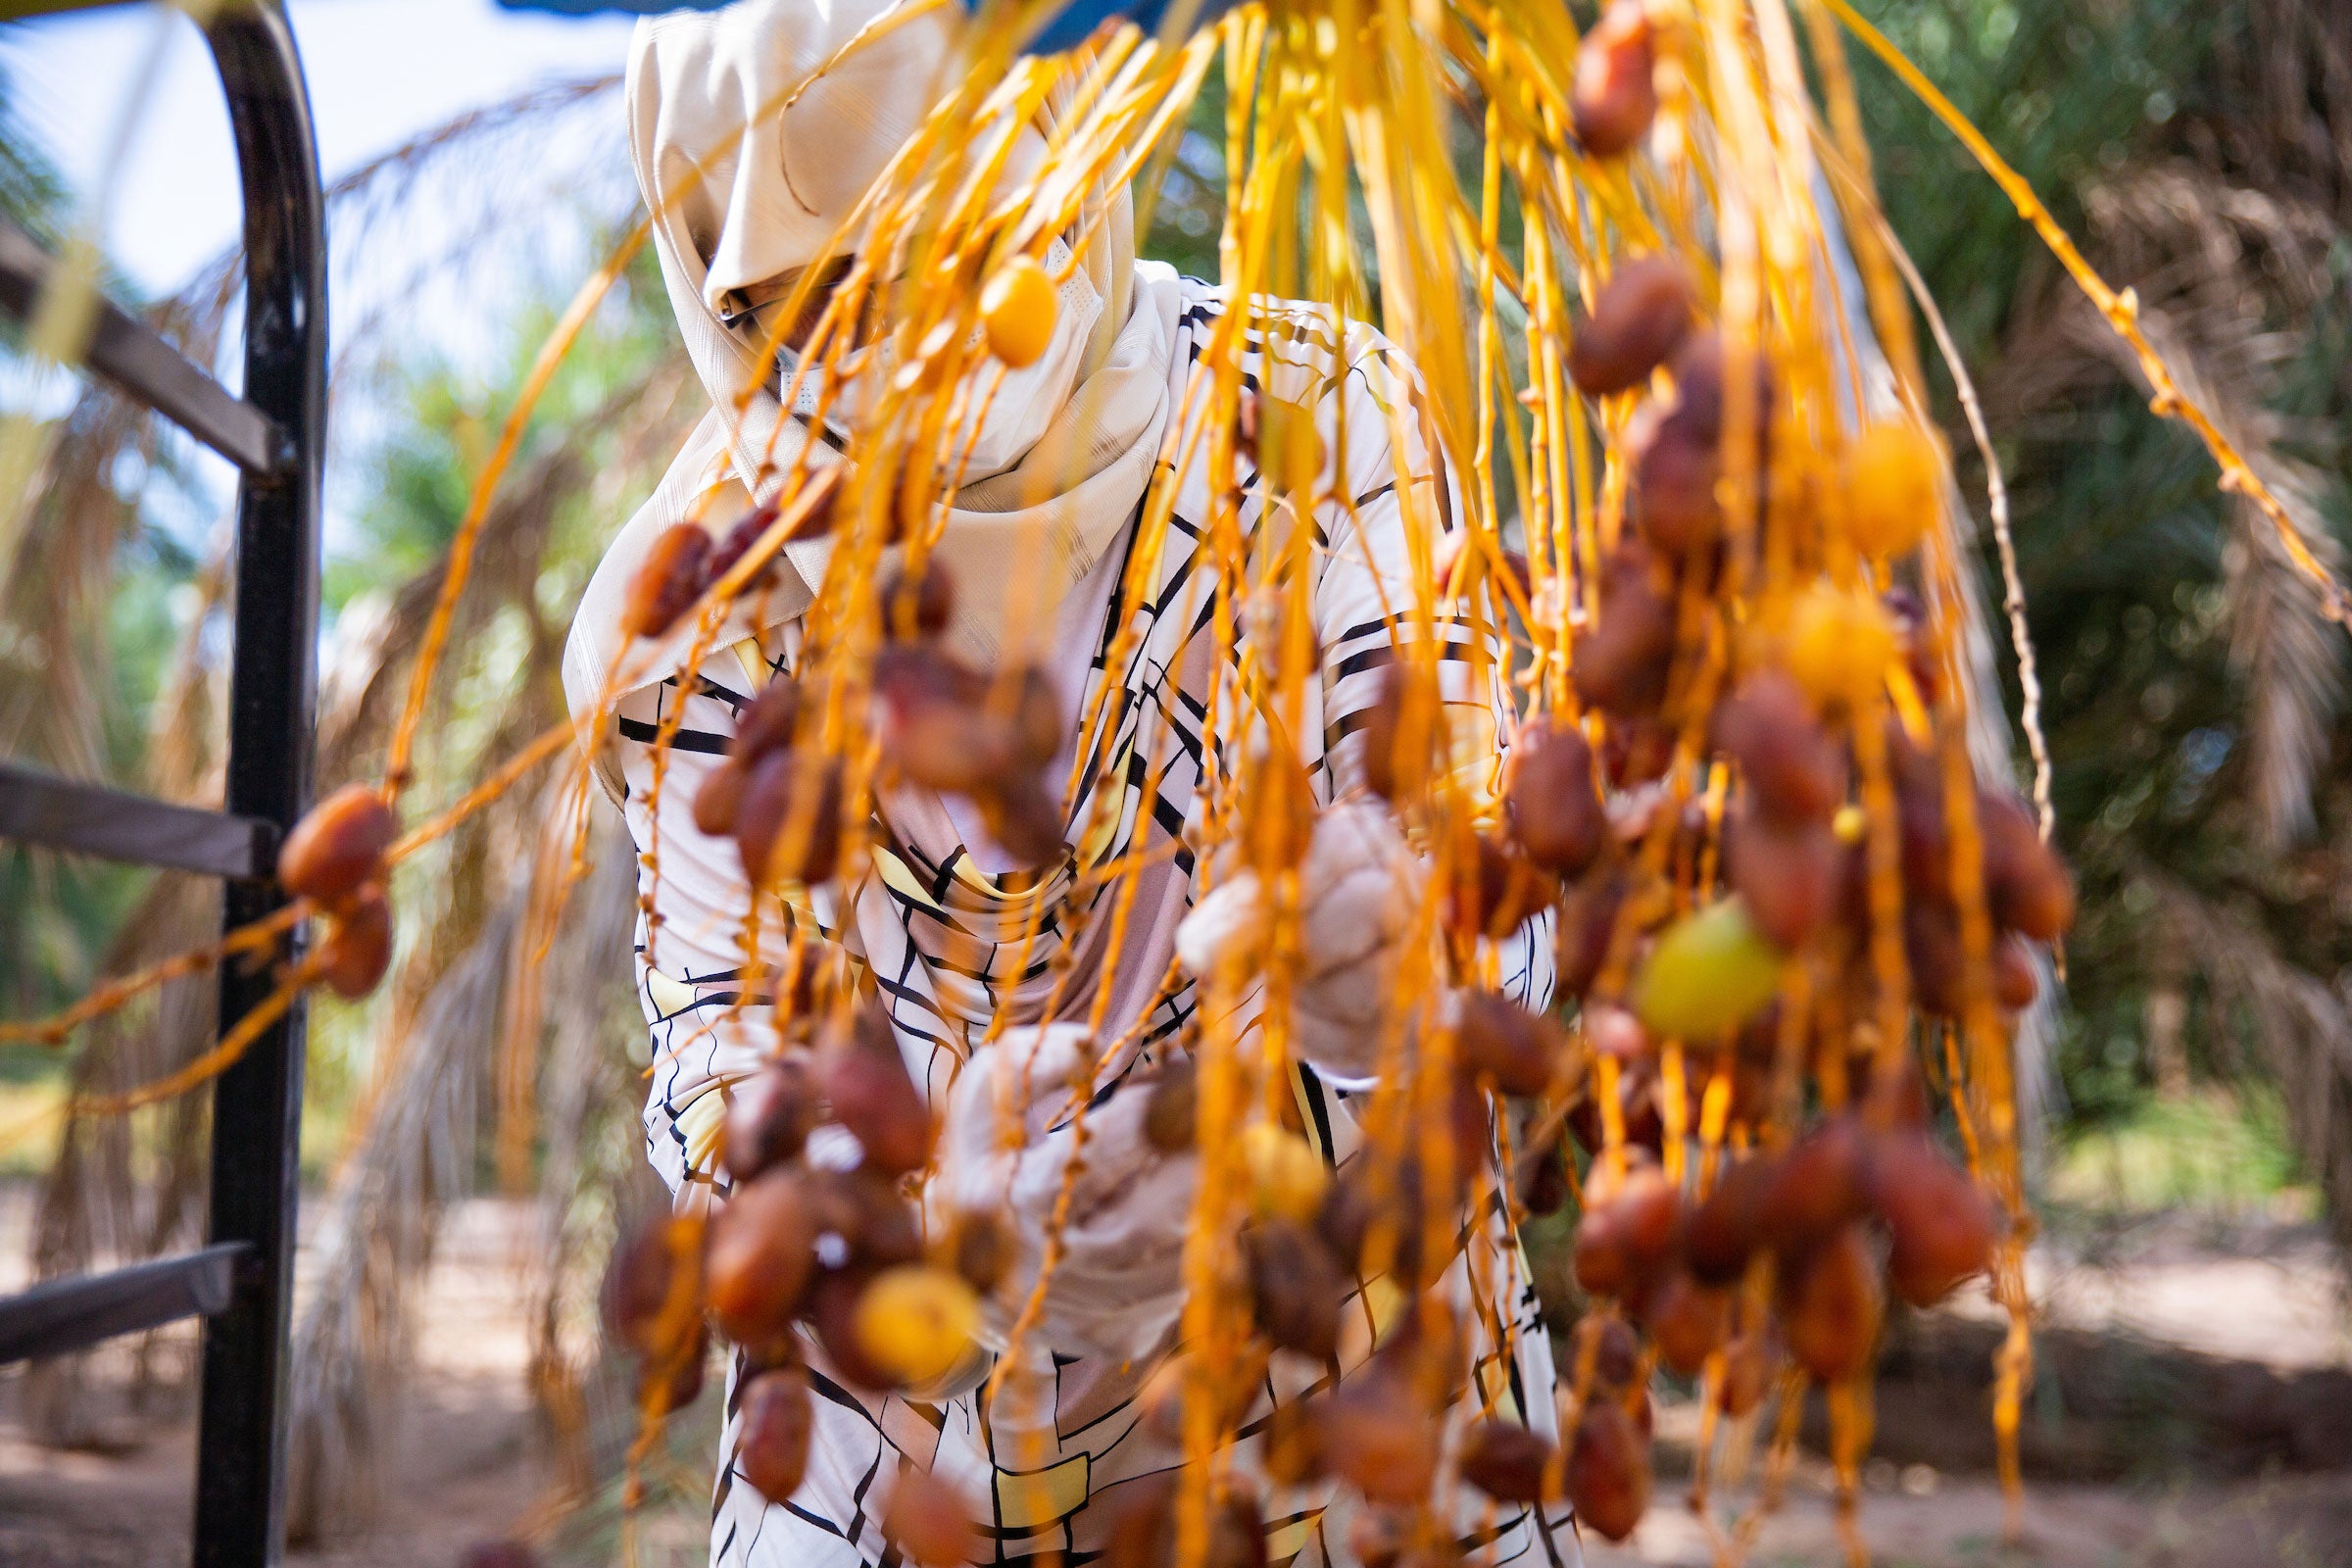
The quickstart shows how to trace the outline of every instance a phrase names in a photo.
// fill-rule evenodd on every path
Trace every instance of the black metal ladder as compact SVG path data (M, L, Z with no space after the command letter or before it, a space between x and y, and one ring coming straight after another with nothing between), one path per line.
M269 913L284 902L271 880L278 841L309 804L312 780L326 338L323 205L307 88L281 0L224 0L204 30L226 95L242 183L246 275L244 397L234 397L139 319L102 303L82 357L85 367L188 432L240 468L225 804L220 812L173 806L0 763L0 836L20 843L224 877L224 922L233 929ZM214 1092L208 1246L194 1252L92 1276L49 1281L0 1303L0 1363L71 1350L191 1316L205 1319L193 1549L198 1568L270 1568L282 1544L285 1384L306 1023L299 1003L218 1079ZM22 230L0 225L0 309L24 318L35 308L54 264ZM225 1030L270 994L269 973L229 964L220 980L220 1021ZM10 14L90 9L113 0L32 0Z

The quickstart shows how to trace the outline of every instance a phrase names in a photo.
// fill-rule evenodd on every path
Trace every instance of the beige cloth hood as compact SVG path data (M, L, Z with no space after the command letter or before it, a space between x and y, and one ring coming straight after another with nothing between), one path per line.
M646 503L612 542L583 597L565 654L565 690L575 715L595 709L620 647L619 612L628 579L657 536L685 519L721 533L758 500L769 498L811 441L805 425L781 407L776 374L752 385L760 344L750 324L727 324L727 296L821 260L873 182L956 79L960 10L948 6L907 16L906 0L748 0L719 12L672 14L639 24L625 83L631 154L682 341L712 404ZM1175 279L1156 268L1138 280L1130 198L1122 185L1095 188L1069 237L1104 307L1089 340L1079 384L1033 450L1009 470L962 487L935 554L959 586L953 641L966 657L989 663L1052 617L1053 605L1097 562L1133 516L1152 474L1170 412L1168 365L1180 307ZM788 581L764 603L770 624L799 615L823 578L830 541L787 545ZM649 680L673 670L693 633L681 626L664 645L630 657ZM1069 95L1057 89L1029 127L1041 158L1059 129ZM822 441L810 461L840 461ZM750 633L747 625L725 628L722 641Z

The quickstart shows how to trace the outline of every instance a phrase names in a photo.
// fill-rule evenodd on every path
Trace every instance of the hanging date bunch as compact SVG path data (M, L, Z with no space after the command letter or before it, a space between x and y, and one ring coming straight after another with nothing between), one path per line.
M2046 776L2017 794L1969 575L1977 569L1854 115L1844 38L1860 38L1968 140L2248 494L2268 495L2163 369L2132 318L1985 145L1841 0L1614 0L1603 11L1421 0L1272 0L1163 37L1114 20L1068 53L1023 54L1029 8L987 8L957 28L940 92L811 266L736 317L711 454L751 497L636 540L571 722L398 844L393 789L333 796L288 843L282 880L326 921L308 981L364 993L389 958L385 867L571 744L577 798L613 732L647 748L630 784L658 1076L715 1037L737 1052L673 1121L681 1204L617 1253L605 1302L611 1335L637 1355L647 1437L697 1393L715 1340L736 1357L731 1464L776 1503L805 1487L827 1404L892 1393L928 1410L967 1398L1006 1471L1044 1474L1077 1442L1022 1401L1077 1365L1115 1367L1148 1456L1081 1544L1114 1568L1254 1568L1298 1517L1363 1563L1446 1562L1458 1544L1581 1523L1621 1540L1652 1504L1649 1385L1659 1369L1696 1382L1705 1412L1690 1506L1735 1556L1749 1521L1721 1519L1709 1480L1759 1440L1785 1471L1807 1389L1823 1387L1848 1526L1869 1432L1869 1380L1890 1300L1924 1308L1982 1278L2013 1326L1988 1379L2008 1483L2030 1365L2012 1037L2075 913L2071 877L2047 841ZM1132 218L1181 140L1222 157L1218 277L1187 281L1134 263ZM964 1562L988 1504L906 1465L876 1517L905 1558ZM1533 1311L1520 1225L1569 1207L1586 1316L1556 1352ZM458 550L387 774L400 780L467 553ZM809 80L941 14L914 3L877 13ZM1104 605L1102 638L1060 661L1050 633L1082 583ZM685 864L743 895L673 920L661 890ZM1016 425L1046 386L1077 385L1067 419ZM656 220L713 172L663 168ZM717 961L664 966L664 948L717 942ZM725 700L732 728L714 738L688 708Z
M1618 1L1581 37L1561 12L1308 4L1243 7L1185 41L1110 28L1069 56L1026 57L983 20L964 75L860 206L856 246L783 303L761 366L813 424L853 400L840 446L771 435L772 485L749 516L673 526L630 580L627 630L672 662L733 640L790 546L809 603L692 800L692 831L733 843L748 888L740 1009L770 1021L777 1060L730 1087L716 1205L648 1232L614 1273L613 1332L642 1353L649 1417L689 1396L713 1329L742 1354L736 1469L773 1500L800 1485L810 1446L809 1351L858 1389L1000 1391L1027 1359L1110 1351L1145 1370L1143 1430L1190 1464L1124 1498L1102 1548L1114 1564L1258 1562L1279 1489L1342 1498L1350 1550L1386 1562L1472 1529L1463 1510L1563 1511L1621 1539L1650 1505L1648 1378L1659 1367L1698 1381L1709 1413L1702 1472L1763 1426L1783 1463L1807 1384L1830 1388L1836 1455L1852 1496L1877 1339L1889 1297L1923 1306L1984 1275L2022 1327L1994 1378L2006 1436L2026 1376L2011 1035L2072 915L2072 883L2000 761L1970 747L1977 670L1952 489L1866 186L1818 179L1813 137L1851 120L1812 101L1788 13ZM1176 718L1122 676L1184 646L1114 617L1075 715L1001 603L1052 558L959 555L958 512L984 407L1050 352L1104 189L1145 173L1212 77L1224 83L1226 208L1220 266L1113 596L1196 631L1206 666ZM954 803L1053 897L1046 999L974 1015L952 1069L918 1085L888 983L814 935L904 856L893 806L910 789ZM1155 1048L1055 951L1127 928L1152 858L1121 784L1152 795L1172 766L1196 778L1174 849L1195 868L1158 996L1190 999ZM1495 1308L1527 1274L1517 1224L1570 1203L1587 1318L1544 1388L1502 1396L1468 1377L1542 1331ZM1374 641L1324 609L1350 527L1367 536ZM1018 169L998 126L1052 103L1042 153ZM1820 79L1845 92L1834 25L1808 13ZM1357 1084L1338 1133L1315 1083ZM1402 482L1361 482L1363 449L1388 453ZM1357 406L1332 390L1340 359L1376 393Z

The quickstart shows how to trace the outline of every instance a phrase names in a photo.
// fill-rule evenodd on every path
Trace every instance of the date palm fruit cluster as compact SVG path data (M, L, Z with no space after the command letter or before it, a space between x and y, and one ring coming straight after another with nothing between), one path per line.
M1488 814L1465 809L1434 661L1399 656L1362 723L1363 779L1433 859L1445 991L1393 1124L1339 1174L1280 1115L1240 1119L1229 1147L1205 1147L1206 1085L1252 1073L1212 1054L1159 1069L1143 1136L1239 1175L1239 1198L1198 1222L1234 1243L1187 1281L1207 1326L1152 1378L1142 1413L1198 1462L1204 1408L1220 1444L1241 1434L1271 1356L1342 1357L1348 1294L1386 1275L1403 1305L1348 1378L1272 1412L1261 1429L1265 1483L1338 1482L1366 1500L1348 1549L1367 1564L1432 1561L1426 1510L1441 1478L1456 1475L1501 1505L1567 1499L1603 1536L1630 1534L1649 1501L1650 1368L1698 1376L1716 1413L1741 1419L1800 1376L1838 1385L1867 1374L1887 1296L1926 1305L1994 1263L2005 1221L1989 1186L1944 1151L1911 1044L1915 1030L1978 1042L2034 998L2034 954L2072 920L2073 886L2021 803L1975 777L1942 626L1901 586L1941 502L1943 457L1927 431L1899 416L1820 432L1821 380L1759 313L1757 341L1708 320L1717 268L1661 248L1618 258L1556 344L1558 368L1610 449L1592 508L1553 499L1545 576L1467 527L1429 543L1443 591L1464 598L1497 553L1540 661ZM708 1225L673 1220L634 1245L614 1274L615 1332L644 1354L648 1408L674 1405L713 1323L750 1360L736 1466L766 1496L788 1495L807 1468L811 1404L797 1335L809 1332L854 1383L915 1390L952 1378L1013 1248L985 1216L923 1238L905 1191L930 1158L931 1125L879 1013L797 996L785 1006L815 1045L738 1086L723 1157L734 1193ZM1051 683L1034 668L973 669L948 648L954 586L916 552L890 577L866 538L858 569L835 574L823 654L759 693L693 806L703 832L733 835L755 887L847 875L870 792L907 784L970 799L1003 848L1031 865L1061 853L1063 813L1048 772L1067 737ZM1433 1287L1470 1239L1486 1152L1523 1128L1509 1189L1514 1215L1578 1203L1574 1273L1597 1305L1576 1332L1559 1442L1503 1418L1449 1422L1472 1337ZM1615 161L1655 140L1669 55L1693 68L1690 17L1617 0L1578 47L1567 107L1580 158ZM1257 1483L1191 1466L1157 1486L1124 1487L1104 1557L1109 1568L1173 1564L1256 1568L1266 1554ZM1243 759L1225 844L1269 885L1303 864L1317 822L1296 760L1274 738ZM717 546L698 527L664 536L631 587L628 630L659 637L731 576L774 516L755 513ZM1277 488L1315 500L1327 457L1312 408L1278 403L1243 377L1232 447ZM978 304L988 351L1007 368L1034 362L1052 333L1054 281L1031 260L995 269ZM1480 969L1480 947L1550 914L1564 1023L1514 1004ZM910 1475L895 1539L917 1559L966 1539L959 1504ZM860 1158L846 1170L807 1150L827 1122L853 1133ZM1618 237L1676 231L1612 210ZM1253 613L1246 562L1219 562ZM905 463L907 427L866 460ZM965 341L942 319L910 347Z
M1181 1351L1154 1377L1145 1418L1178 1427L1187 1463L1160 1486L1124 1487L1107 1568L1257 1568L1266 1555L1262 1494L1222 1465L1275 1354L1369 1359L1261 1426L1267 1481L1329 1476L1368 1501L1347 1550L1375 1568L1449 1561L1432 1494L1456 1475L1500 1504L1565 1497L1604 1536L1630 1532L1649 1499L1647 1374L1657 1364L1698 1376L1715 1422L1825 1380L1842 1488L1868 1436L1861 1391L1887 1296L1925 1304L1989 1266L2013 1330L1993 1396L2008 1476L2029 1359L2009 1023L2074 914L2074 888L2025 805L1976 775L1954 628L1972 612L1940 514L1948 468L1926 427L1872 401L1887 387L1914 409L1926 380L1870 185L1840 24L1964 138L2119 334L2331 603L2342 594L2257 476L2182 392L2129 311L1971 126L1843 0L1794 16L1783 0L1608 0L1589 32L1555 8L1232 8L1189 38L1105 30L1071 55L1024 55L1028 9L979 7L957 78L831 243L844 267L796 354L833 373L888 332L897 361L843 438L777 457L786 507L659 535L625 588L623 633L599 716L687 632L714 642L746 593L756 630L785 538L835 538L786 677L760 690L691 805L698 830L731 838L756 892L861 876L876 793L910 785L968 798L1012 858L1037 866L1066 853L1054 769L1068 721L1039 670L965 663L952 583L926 557L960 480L939 431L980 378L1041 363L1059 313L1049 237L1116 235L1088 204L1156 166L1222 58L1228 156L1221 309L1187 316L1219 434L1174 419L1152 484L1187 476L1196 435L1211 481L1203 515L1175 519L1165 487L1146 492L1127 558L1141 583L1178 529L1219 638L1246 622L1188 749L1203 782L1194 864L1245 862L1263 904L1205 985L1290 995L1298 1054L1358 1045L1357 1019L1379 1014L1380 1078L1360 1103L1365 1150L1335 1174L1286 1113L1279 1020L1251 1039L1198 1009L1191 1071L1161 1065L1144 1135L1197 1156ZM1015 1240L979 1215L925 1236L908 1192L933 1157L930 1117L883 1021L838 964L796 948L774 1000L787 1056L731 1088L723 1208L655 1225L619 1252L607 1303L654 1419L695 1395L714 1322L748 1359L737 1464L766 1496L790 1494L808 1467L812 1409L800 1334L813 1334L852 1382L906 1390L952 1387ZM1364 781L1402 823L1396 856L1360 840L1364 907L1312 912L1323 927L1375 932L1366 1000L1311 969L1298 893L1322 829L1296 739L1318 721L1311 634L1263 639L1375 501L1402 520L1411 603L1385 571L1383 615L1450 641L1402 649L1360 725ZM1512 1422L1454 1417L1472 1335L1432 1288L1451 1260L1508 1268L1485 1227L1489 1152L1509 1154L1507 1217L1578 1204L1573 1264L1597 1305L1576 1332L1557 1444ZM279 878L323 927L286 982L364 995L389 966L401 739L389 789L338 791L288 836ZM1288 343L1331 353L1369 313L1418 392L1380 403L1392 456L1444 454L1450 485L1419 471L1364 498L1340 490L1347 410L1386 373L1370 353L1307 406L1266 393ZM971 1555L969 1511L948 1487L910 1472L878 1502L901 1554L928 1565ZM1434 665L1515 694L1501 773L1467 783ZM1554 932L1557 1017L1531 1014L1497 990L1500 941L1541 917ZM971 130L1070 89L1042 167L1000 191L1009 141ZM1385 1274L1384 1337L1358 1347L1338 1303ZM1139 888L1149 849L1076 868L1075 886ZM1834 147L1857 300L1815 173ZM1886 374L1857 374L1853 306L1866 305ZM1286 500L1249 514L1234 459ZM442 833L525 773L519 768L417 835ZM470 532L446 580L437 625L463 591ZM1279 324L1250 302L1290 296L1306 306ZM416 671L406 736L439 655Z
M1062 745L1063 725L1054 689L1042 671L1025 665L995 676L972 669L940 645L954 611L954 586L945 566L933 562L911 575L903 572L879 589L878 604L885 642L871 663L870 697L887 778L972 799L995 841L1022 865L1037 866L1060 852L1064 812L1045 772ZM741 713L725 760L707 777L692 806L697 828L710 835L735 837L749 882L763 890L788 881L822 884L839 870L849 779L838 743L827 747L818 731L823 706L789 675L771 680ZM634 636L661 636L767 531L777 514L769 506L751 513L714 551L702 527L683 523L663 534L632 581L628 624Z
M1587 1523L1614 1538L1631 1530L1648 1495L1644 1396L1609 1369L1638 1357L1703 1378L1718 1410L1745 1416L1785 1366L1829 1384L1867 1373L1887 1293L1924 1307L1991 1266L2003 1220L1984 1186L1938 1145L1907 1046L1873 1027L1889 993L1932 1022L1963 1023L1973 1004L2019 1009L2037 988L2031 944L2056 941L2073 919L2073 883L2019 800L1977 782L1922 607L1905 591L1827 575L1760 600L1712 700L1693 696L1684 602L1718 597L1737 542L1764 525L1774 387L1760 363L1738 378L1679 262L1650 256L1620 266L1580 323L1567 370L1590 398L1646 394L1628 423L1625 529L1597 577L1597 612L1577 631L1569 675L1582 714L1537 713L1516 731L1501 778L1501 821L1460 858L1446 910L1459 935L1500 936L1545 906L1556 910L1559 995L1581 1001L1582 1075L1555 1050L1492 1080L1507 1093L1568 1092L1564 1125L1586 1153L1573 1264L1608 1343L1583 1350L1567 1452L1510 1424L1474 1430L1460 1472L1500 1498L1566 1492ZM1938 454L1915 426L1884 420L1857 431L1818 509L1850 560L1882 564L1916 547L1938 503ZM1442 766L1438 694L1430 677L1397 663L1366 730L1368 783L1401 809ZM1587 41L1593 150L1631 143L1612 120L1610 52L1644 47L1620 7ZM1525 1207L1547 1212L1567 1200L1564 1144L1530 1150L1514 1184ZM1752 515L1733 514L1724 455L1745 450ZM1785 983L1800 969L1831 989L1799 1016L1786 1013ZM1889 915L1899 923L1901 966L1891 983L1872 937ZM1692 766L1701 785L1679 809L1659 784L1676 765ZM1826 1094L1827 1114L1798 1131L1808 1079ZM1888 787L1875 808L1864 788L1874 767ZM1983 915L1973 959L1967 909Z
M808 1457L813 1412L799 1329L812 1333L838 1373L861 1389L902 1392L939 1383L973 1356L979 1296L1000 1283L1007 1253L994 1219L974 1214L927 1247L904 1182L931 1158L934 1130L929 1110L904 1063L887 1018L869 1002L853 1006L806 1052L790 1055L732 1085L719 1154L732 1188L709 1220L668 1216L642 1231L617 1252L606 1288L607 1322L612 1337L641 1356L640 1398L650 1415L663 1416L697 1396L713 1326L745 1356L735 1470L763 1495L781 1501L800 1485ZM906 1553L924 1562L960 1562L969 1517L941 1482L906 1479L891 1505L889 1526ZM807 1157L818 1128L845 1130L855 1142L855 1163Z

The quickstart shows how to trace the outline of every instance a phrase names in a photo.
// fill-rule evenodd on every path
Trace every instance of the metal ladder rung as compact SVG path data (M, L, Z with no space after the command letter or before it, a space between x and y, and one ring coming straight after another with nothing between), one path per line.
M273 875L280 835L275 825L264 820L162 802L105 787L61 779L0 760L0 839L146 865L243 880L263 880Z
M80 1349L115 1337L140 1332L193 1316L213 1316L229 1305L237 1268L254 1250L247 1242L217 1244L189 1253L99 1274L53 1280L0 1300L0 1365Z
M152 410L173 420L198 440L257 478L275 479L291 467L291 440L275 421L233 395L182 356L150 326L102 298L98 301L83 358L87 366ZM29 318L56 264L31 236L11 220L0 219L0 308L22 321Z

